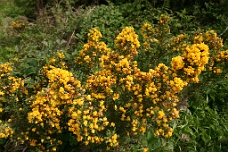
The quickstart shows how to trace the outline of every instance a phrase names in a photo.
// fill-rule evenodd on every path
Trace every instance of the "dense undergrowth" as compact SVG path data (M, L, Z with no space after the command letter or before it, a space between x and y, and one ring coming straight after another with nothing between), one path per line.
M158 1L150 2L146 0L126 1L74 1L70 0L58 1L33 1L13 0L0 2L0 42L0 137L1 151L108 151L206 151L226 151L228 143L227 94L228 89L227 70L228 59L227 28L227 6L225 1L196 1L187 5L185 1L175 4L170 1Z

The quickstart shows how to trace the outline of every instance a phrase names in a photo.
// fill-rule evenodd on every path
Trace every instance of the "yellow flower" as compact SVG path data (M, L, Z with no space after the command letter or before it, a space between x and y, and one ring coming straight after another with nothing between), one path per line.
M73 119L76 119L78 115L77 114L76 112L73 112L71 116Z
M146 126L142 126L141 128L140 126L140 132L144 133L146 130Z
M57 56L61 59L65 58L65 56L63 52L57 52Z
M56 147L54 147L53 146L52 151L56 151Z
M179 118L179 111L175 108L173 108L172 111L172 116L175 118Z
M159 111L158 114L158 119L160 119L165 118L165 114L164 111Z
M56 59L53 58L48 62L52 63L56 62Z
M2 133L0 133L0 138L6 138L8 136L6 134Z
M213 72L217 74L221 74L222 72L222 70L220 69L215 69Z
M185 63L184 64L183 57L179 56L175 56L177 57L172 58L171 65L173 70L175 71L179 70L183 68Z
M160 24L167 24L168 22L169 17L167 15L163 14L160 16L159 23Z
M110 126L113 127L115 127L115 123L113 122L111 122Z
M98 42L99 38L103 37L102 36L102 35L98 29L94 28L90 30L88 34L89 40L96 42Z
M194 74L195 68L191 67L193 66L189 66L186 68L184 68L184 72L188 75L190 76Z
M85 121L83 122L84 126L87 126L88 122L87 120L83 120Z
M149 150L149 148L143 148L143 152L148 152Z
M30 146L35 147L33 146L37 146L36 145L37 140L33 139L30 141Z
M0 92L0 96L3 96L5 93L1 91Z
M87 100L91 101L92 100L91 95L87 95L86 97L86 101Z
M114 93L113 98L113 99L115 102L118 98L119 100L119 94L118 93Z
M174 93L176 93L180 92L183 88L183 87L187 85L187 82L183 81L181 78L175 77L173 81L172 79L170 82L170 86L171 86Z
M120 34L116 37L115 42L115 43L117 47L118 48L123 51L129 51L129 53L133 55L137 55L138 54L137 50L140 46L140 44L138 40L138 36L139 35L135 34L134 29L133 27L125 27Z

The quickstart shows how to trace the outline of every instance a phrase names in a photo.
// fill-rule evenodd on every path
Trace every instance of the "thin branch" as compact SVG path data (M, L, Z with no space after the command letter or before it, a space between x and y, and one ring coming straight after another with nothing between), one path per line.
M164 8L166 3L166 0L164 0L162 8L162 12Z
M66 46L70 46L68 45L70 44L73 37L75 33L75 29L69 38L67 43Z
M228 25L226 28L219 36L220 38L228 29Z
M23 150L22 152L25 152L27 148L27 145Z

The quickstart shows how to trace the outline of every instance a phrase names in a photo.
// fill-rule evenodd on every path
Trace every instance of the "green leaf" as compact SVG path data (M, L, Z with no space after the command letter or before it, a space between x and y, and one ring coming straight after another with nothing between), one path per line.
M29 67L23 70L24 77L27 77L31 75L36 74L38 70L37 69L39 68L35 67Z
M27 88L33 88L35 85L35 81L29 77L28 77L24 80L26 87Z
M151 136L153 137L149 139L148 142L148 148L151 149L156 149L160 147L161 147L161 141L159 137L157 137Z
M28 66L29 65L33 67L37 67L38 65L38 61L34 58L30 58L28 62Z

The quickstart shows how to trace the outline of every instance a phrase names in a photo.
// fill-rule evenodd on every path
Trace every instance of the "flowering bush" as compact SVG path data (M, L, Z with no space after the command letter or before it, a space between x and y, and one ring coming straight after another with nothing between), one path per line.
M130 144L148 132L152 133L154 137L167 138L172 136L174 130L172 125L179 116L179 110L178 105L182 98L182 94L186 89L203 80L202 73L208 77L212 74L225 75L227 71L223 68L227 65L227 51L223 50L222 40L218 37L214 31L192 35L182 34L175 36L170 33L169 22L169 17L163 14L158 21L158 26L155 27L149 23L144 24L139 37L134 31L134 27L125 27L114 40L115 48L110 48L103 42L99 39L103 36L97 29L91 29L89 33L87 42L77 56L71 56L70 58L75 61L76 66L71 66L65 58L65 51L58 51L55 56L50 58L46 65L35 74L38 76L36 84L32 89L25 84L29 76L25 78L20 78L13 72L18 69L14 69L17 59L11 63L5 63L0 65L0 114L1 120L0 131L1 129L0 138L8 138L12 141L23 145L32 151L60 151L66 146L73 143L87 149L95 147L99 150L125 150L130 147L124 146ZM138 140L134 143L137 144L139 150L148 151L147 144ZM80 80L80 71L85 78Z

